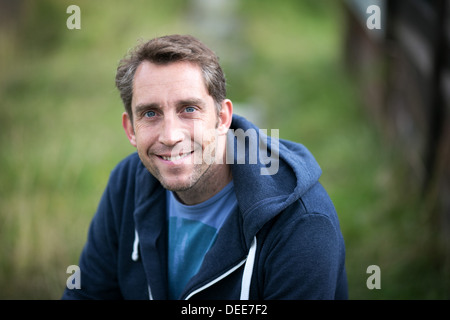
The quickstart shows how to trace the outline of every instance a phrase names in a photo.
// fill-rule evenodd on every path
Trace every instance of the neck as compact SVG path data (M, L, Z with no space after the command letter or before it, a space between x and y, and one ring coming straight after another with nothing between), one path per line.
M177 198L183 203L187 205L193 205L201 203L207 200L212 197L224 188L228 183L232 181L231 167L227 164L212 164L209 168L204 174L200 180L192 187L189 190L176 192Z

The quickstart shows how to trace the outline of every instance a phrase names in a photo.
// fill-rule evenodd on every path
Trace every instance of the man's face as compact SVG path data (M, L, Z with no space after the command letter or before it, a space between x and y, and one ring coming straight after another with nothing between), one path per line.
M212 174L214 167L212 162L205 159L218 154L222 155L225 146L224 139L227 128L222 124L213 99L208 93L199 67L189 62L177 62L164 65L157 65L144 60L137 69L134 78L132 104L133 124L127 113L123 114L123 125L131 143L136 147L141 160L145 166L161 183L166 188L173 191L186 191L201 181L205 182Z

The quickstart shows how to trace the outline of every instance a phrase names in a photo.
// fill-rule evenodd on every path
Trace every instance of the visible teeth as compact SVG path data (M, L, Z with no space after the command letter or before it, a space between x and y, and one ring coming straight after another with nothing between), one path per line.
M189 155L191 153L187 153L185 154L172 157L161 156L164 160L169 161L175 161L183 158Z

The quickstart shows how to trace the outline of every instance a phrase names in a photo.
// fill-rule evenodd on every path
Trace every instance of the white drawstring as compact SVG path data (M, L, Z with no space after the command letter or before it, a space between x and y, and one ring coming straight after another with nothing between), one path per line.
M249 300L249 296L251 281L255 259L257 244L256 236L255 236L250 247L248 255L245 263L241 287L240 300ZM133 251L131 257L133 261L137 261L139 258L138 248L139 246L139 237L136 229L135 231L135 237L133 245ZM153 299L151 291L149 285L148 287L149 297L151 301Z
M133 261L137 261L139 258L139 238L137 230L135 230L135 237L133 245L133 249L131 257ZM153 298L150 286L149 284L148 287L149 300L153 300Z
M139 237L136 229L135 232L135 237L133 245L133 251L131 257L133 261L137 261L139 258L138 245L139 247Z
M249 300L250 287L253 270L256 252L257 243L256 238L256 236L255 236L250 247L246 262L244 267L244 271L243 273L241 289L240 300Z

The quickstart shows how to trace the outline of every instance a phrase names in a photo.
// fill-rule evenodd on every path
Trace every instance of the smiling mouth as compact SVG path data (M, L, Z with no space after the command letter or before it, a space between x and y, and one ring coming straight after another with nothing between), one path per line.
M169 156L157 155L162 159L168 161L176 161L184 158L192 154L193 152L192 150L191 152L175 156Z

